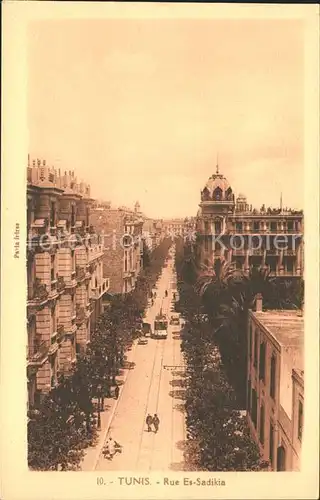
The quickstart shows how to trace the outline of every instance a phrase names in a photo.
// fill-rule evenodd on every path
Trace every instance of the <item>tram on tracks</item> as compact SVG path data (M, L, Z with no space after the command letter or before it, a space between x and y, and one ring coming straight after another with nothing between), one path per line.
M160 312L156 317L154 323L153 337L156 339L166 339L168 335L168 320L167 316L160 311Z

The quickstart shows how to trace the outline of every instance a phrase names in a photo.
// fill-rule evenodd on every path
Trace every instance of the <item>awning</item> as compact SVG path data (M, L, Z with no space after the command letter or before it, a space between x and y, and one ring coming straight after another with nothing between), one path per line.
M57 225L58 228L62 228L65 229L67 224L67 220L59 220L58 224Z

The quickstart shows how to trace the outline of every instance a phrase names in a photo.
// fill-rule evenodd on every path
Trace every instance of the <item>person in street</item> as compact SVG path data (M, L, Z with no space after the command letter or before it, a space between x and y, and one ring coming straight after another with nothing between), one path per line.
M118 399L119 395L119 387L120 386L116 385L114 393L115 397L115 399Z
M157 433L159 428L160 421L158 415L156 414L154 414L154 418L153 416L152 422L154 426L155 431L153 432Z
M154 293L154 297L155 299L157 295L155 291Z
M168 291L166 289L165 291L165 297L169 296L168 295Z
M147 429L148 427L148 432L152 431L151 430L151 426L153 422L153 419L151 415L149 414L148 414L146 419Z
M116 452L116 443L112 438L111 435L109 439L106 444L106 445L103 450L104 456L110 459L112 459Z

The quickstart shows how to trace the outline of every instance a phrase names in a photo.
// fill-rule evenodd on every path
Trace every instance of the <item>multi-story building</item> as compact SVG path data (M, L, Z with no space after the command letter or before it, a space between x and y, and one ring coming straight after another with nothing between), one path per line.
M258 444L264 460L269 460L272 469L278 471L285 471L299 470L302 437L304 388L303 378L304 362L303 356L304 348L304 324L302 312L288 310L276 311L272 310L262 311L262 296L258 295L256 303L256 312L250 311L249 315L248 336L247 402L247 416L252 435Z
M63 175L39 160L28 165L27 174L27 281L28 285L27 308L27 326L28 334L27 367L29 403L34 404L57 383L59 373L67 373L76 358L76 354L84 350L90 339L90 332L94 329L96 319L102 311L102 297L109 287L109 279L103 277L102 261L103 247L90 225L90 186L82 182L78 183L73 173L67 172Z
M124 207L116 209L105 209L97 208L92 213L92 222L94 226L101 235L104 241L104 246L103 267L104 273L110 277L110 288L109 292L113 294L123 293L127 293L134 289L137 279L143 264L142 258L143 254L142 229L144 220L137 204L134 211Z
M234 262L236 267L247 274L251 266L269 268L271 274L275 276L298 277L303 274L303 212L296 210L266 208L263 204L259 211L248 205L245 195L240 194L236 199L228 180L219 171L218 166L216 172L210 177L201 193L201 201L196 223L197 247L197 257L202 264L207 264L216 258L224 258L230 262Z

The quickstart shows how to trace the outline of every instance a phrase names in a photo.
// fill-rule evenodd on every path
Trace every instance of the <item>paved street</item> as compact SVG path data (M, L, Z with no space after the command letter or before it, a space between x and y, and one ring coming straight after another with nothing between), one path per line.
M183 470L183 443L185 438L184 415L182 407L184 391L181 385L181 368L174 369L166 367L180 366L183 364L180 348L179 326L169 326L168 339L149 339L148 345L138 345L135 350L134 357L135 367L129 372L108 432L107 438L111 436L123 446L122 454L117 454L111 462L100 454L96 466L96 470L125 470L148 471ZM154 304L146 312L146 322L153 323L156 314L161 310L171 316L172 287L171 283L174 276L171 259L169 266L164 268L157 285L157 297ZM158 433L147 432L145 421L148 413L157 413L160 419L160 427ZM165 298L165 290L169 291L169 296Z

